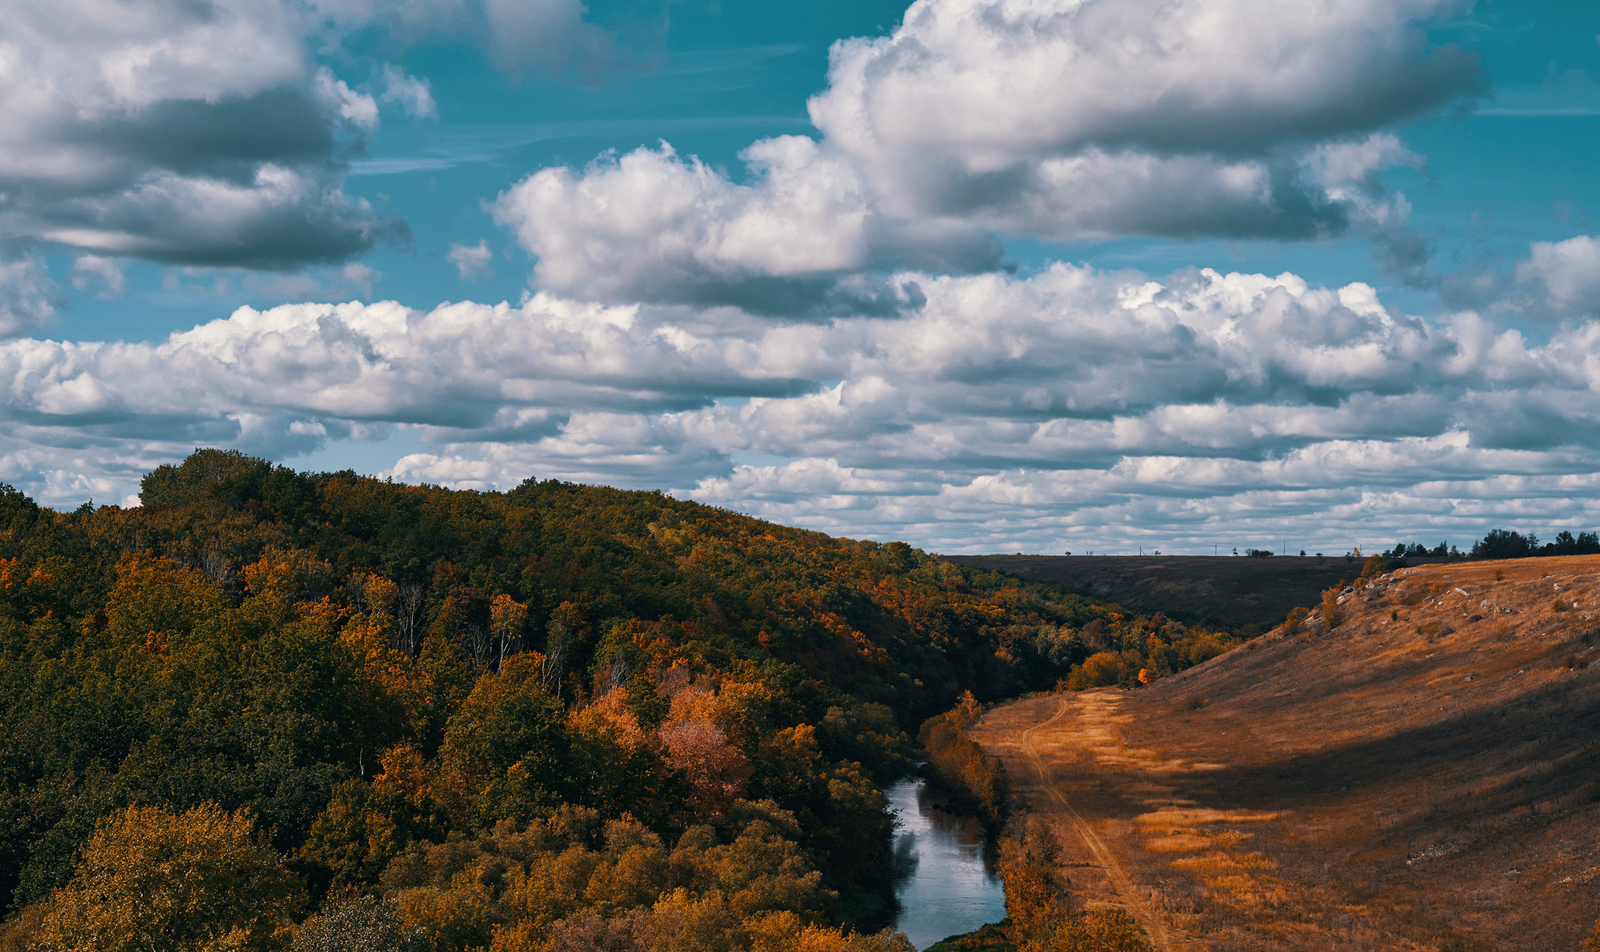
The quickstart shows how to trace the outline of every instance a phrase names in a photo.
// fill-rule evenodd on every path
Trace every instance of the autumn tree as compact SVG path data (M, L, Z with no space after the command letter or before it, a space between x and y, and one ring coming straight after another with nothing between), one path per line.
M176 815L159 808L134 806L102 822L85 846L72 879L51 897L35 947L52 952L219 952L226 950L262 952L283 947L283 927L298 901L298 882L275 851L255 834L253 818L245 811L228 812L209 802Z
M405 927L398 915L393 901L372 896L358 896L342 901L331 902L317 915L306 922L295 933L290 952L429 952L429 942L420 929Z
M1038 948L1041 940L1049 935L1064 913L1064 881L1058 870L1060 844L1047 823L1030 815L1023 815L1016 820L1000 844L999 870L1005 884L1005 904L1009 922L1008 936L1019 949Z
M520 650L522 634L528 614L527 606L514 600L510 595L503 593L495 597L491 605L491 617L490 630L498 649L498 664L503 666L509 652Z

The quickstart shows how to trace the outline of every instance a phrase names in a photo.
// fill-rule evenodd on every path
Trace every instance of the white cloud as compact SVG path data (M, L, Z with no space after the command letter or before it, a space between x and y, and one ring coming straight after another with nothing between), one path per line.
M101 298L119 298L126 292L127 282L123 271L124 263L116 259L92 255L80 255L75 258L71 282L74 288L81 290L95 289L94 293Z
M330 69L323 67L315 73L315 88L320 99L344 120L357 129L368 132L376 129L379 124L378 105L370 95L352 90L344 81L336 78Z
M542 289L612 301L645 300L697 304L734 304L758 311L793 313L824 308L836 294L855 312L882 288L840 286L837 279L854 271L882 266L918 253L919 238L871 216L853 167L831 157L810 138L790 136L760 141L741 154L754 174L750 184L736 184L695 158L682 159L667 145L599 159L581 174L566 168L543 169L502 194L494 207L496 220L514 229L522 245L538 257L534 282ZM990 267L999 259L999 245L970 228L928 228L943 265L963 265L951 258L970 257L969 266Z
M384 92L382 96L384 103L397 103L409 115L415 118L438 118L437 107L431 92L431 84L427 79L411 76L393 64L385 64L383 71Z
M484 238L475 246L466 246L451 242L450 249L445 256L446 260L457 267L459 277L463 280L472 280L480 276L493 275L490 266L492 254Z
M842 40L832 49L828 88L808 104L820 141L790 136L757 142L742 155L750 175L743 183L663 147L602 159L584 170L542 169L501 196L495 214L538 259L534 278L539 287L602 299L734 304L781 313L821 310L841 274L892 268L973 271L996 267L1002 251L990 232L1060 241L1123 235L1309 238L1360 226L1379 241L1391 269L1418 283L1426 280L1427 243L1405 228L1404 198L1385 196L1377 171L1421 162L1384 128L1480 93L1477 59L1450 47L1428 48L1420 24L1452 5L1442 0L1362 0L1350 3L1184 0L1159 3L1122 0L917 0L889 37Z
M60 289L49 276L46 264L39 255L26 255L8 260L0 256L0 338L19 335L50 326L57 321L61 295Z
M858 159L878 192L920 212L972 206L999 208L1054 161L1093 156L1093 164L1131 163L1137 169L1159 168L1159 156L1192 156L1235 171L1223 178L1241 186L1283 148L1356 137L1478 91L1476 60L1450 48L1429 50L1417 25L1454 5L1436 0L1361 0L1333 5L1307 0L1179 0L1175 2L1015 2L1011 0L918 0L889 37L843 40L833 48L829 89L811 101L812 120L834 146ZM1249 157L1260 166L1232 165L1224 156ZM1180 166L1178 176L1194 180L1193 170Z
M579 0L483 5L455 0L206 0L65 0L59 3L11 3L0 20L0 229L9 240L60 244L88 254L127 256L180 264L290 270L308 264L343 264L380 242L408 245L409 228L342 192L345 163L380 122L379 99L420 118L438 117L428 81L389 63L362 82L316 62L360 63L342 49L347 39L381 34L392 47L454 34L496 49L509 68L594 78L621 64L611 35L584 22Z
M1600 314L1600 240L1584 235L1558 242L1533 242L1530 247L1530 257L1516 266L1516 277L1520 281L1538 285L1539 300L1548 303L1557 314Z
M1538 342L1470 311L1430 321L1396 312L1365 284L1319 289L1297 277L1182 270L1157 282L1137 273L1058 265L1032 277L895 275L925 299L915 313L781 324L732 309L590 304L541 293L520 307L459 303L421 313L390 302L249 307L156 344L0 341L0 438L40 473L19 481L49 502L78 502L79 484L43 475L83 463L85 478L111 480L110 500L132 491L121 461L184 454L194 445L226 445L283 458L381 427L408 427L428 445L395 462L387 476L483 488L510 488L529 475L677 490L704 500L847 535L902 538L943 548L1102 548L1165 533L1157 547L1196 550L1211 533L1286 527L1331 548L1333 528L1352 520L1393 531L1481 524L1502 514L1531 513L1564 526L1596 508L1577 501L1565 514L1555 502L1600 466L1600 321L1567 322Z

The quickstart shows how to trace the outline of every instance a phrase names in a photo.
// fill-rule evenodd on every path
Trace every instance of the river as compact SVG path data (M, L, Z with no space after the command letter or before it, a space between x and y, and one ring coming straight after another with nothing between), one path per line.
M899 817L901 826L893 841L899 879L896 890L902 909L893 926L904 933L919 950L950 936L969 932L987 923L998 922L1005 918L1003 886L994 869L993 852L976 817L954 815L939 808L940 798L929 791L923 779L898 782L885 791L891 808Z

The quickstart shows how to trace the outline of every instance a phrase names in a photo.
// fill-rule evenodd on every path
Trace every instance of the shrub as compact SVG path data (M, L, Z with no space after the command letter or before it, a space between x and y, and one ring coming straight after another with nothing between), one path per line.
M1293 631L1298 629L1305 621L1309 615L1308 609L1298 606L1290 610L1286 617L1283 627L1288 631Z
M1358 582L1364 582L1382 574L1385 569L1385 559L1380 555L1375 555L1367 559L1358 578Z
M1344 620L1343 609L1338 600L1344 589L1344 583L1341 582L1323 592L1321 606L1322 618L1328 630L1332 630L1338 627Z

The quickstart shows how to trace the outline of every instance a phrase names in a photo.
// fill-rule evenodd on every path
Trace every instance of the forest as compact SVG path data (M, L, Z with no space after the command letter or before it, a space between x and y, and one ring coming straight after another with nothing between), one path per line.
M881 789L916 766L915 726L951 708L1061 686L1138 685L1207 659L1238 639L945 561L904 544L836 539L653 493L531 480L504 494L405 485L344 473L307 474L233 452L204 450L145 476L138 507L49 511L8 486L0 494L0 949L492 949L899 949L904 940L878 930L893 901L887 859L893 825Z

